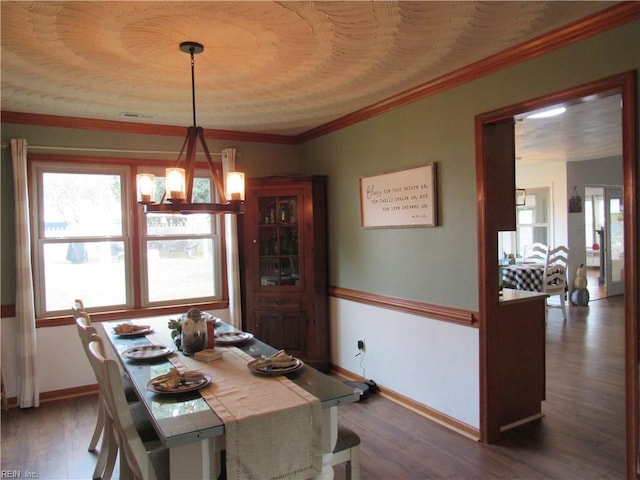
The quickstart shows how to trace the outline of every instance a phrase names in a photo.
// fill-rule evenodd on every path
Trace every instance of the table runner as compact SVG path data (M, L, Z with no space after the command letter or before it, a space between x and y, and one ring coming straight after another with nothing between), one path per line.
M196 370L212 376L212 383L199 391L202 396L225 424L227 479L282 479L301 480L315 476L320 472L322 460L321 419L321 408L319 399L310 394L285 377L262 377L252 374L245 365L253 358L234 347L217 347L224 351L222 359L209 363L199 361L181 354L173 354L168 358L178 370Z

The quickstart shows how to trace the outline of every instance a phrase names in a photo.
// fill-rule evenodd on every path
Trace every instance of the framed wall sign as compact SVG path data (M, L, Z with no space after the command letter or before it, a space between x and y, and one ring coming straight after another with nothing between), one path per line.
M383 173L372 176L360 178L361 227L366 228L417 227L433 227L437 225L437 195L436 164L432 162L423 166Z

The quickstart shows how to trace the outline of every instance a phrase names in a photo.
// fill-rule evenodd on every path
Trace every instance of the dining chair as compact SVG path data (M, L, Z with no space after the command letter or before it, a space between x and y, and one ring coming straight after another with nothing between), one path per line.
M85 312L84 304L82 300L78 299L75 299L73 304L72 307L72 312L75 320L81 313Z
M104 398L105 414L110 422L116 437L120 453L120 480L160 480L169 479L169 450L161 446L148 452L137 430L126 399L119 367L115 360L107 359L104 353L104 345L102 339L97 335L92 335L88 348L91 362L94 366Z
M79 309L73 307L74 316L78 332L85 353L88 359L88 346L91 335L96 333L95 328L90 325L90 321L87 315ZM99 439L104 429L104 413L101 407L103 401L99 400L98 416L92 437L87 451L92 451L96 450ZM74 307L77 307L78 303L74 303Z
M360 437L353 431L343 425L338 424L338 431L336 444L333 451L332 466L346 462L346 480L359 480L360 473L359 464L359 453Z
M100 336L91 324L89 314L79 311L75 319L78 332L84 350L91 365L99 387L98 414L94 431L88 447L88 451L95 451L100 437L102 437L102 444L93 474L94 479L100 478L104 480L109 479L112 475L118 450L118 446L113 433L113 429L105 414L105 401L99 377L89 351L88 346L92 339ZM128 403L135 426L146 443L148 449L160 444L160 442L143 406L138 400Z
M534 242L533 244L525 246L525 250L523 256L524 261L529 262L534 262L542 264L546 264L549 249L547 245L539 242Z
M547 308L562 308L563 320L567 320L566 304L565 299L567 292L568 249L567 247L561 245L549 250L545 266L543 285L542 291L552 296L559 295L560 299L560 306L547 303Z
M85 311L83 301L80 299L75 299L72 308L73 315L79 328L84 328L81 326L92 326L90 314ZM123 381L125 385L125 390L127 398L129 402L135 402L139 400L131 382L127 375L123 373ZM85 336L85 340L89 340L90 334ZM87 348L83 341L85 352L87 354ZM79 317L82 317L81 323L78 324ZM81 339L83 339L83 334L79 331Z

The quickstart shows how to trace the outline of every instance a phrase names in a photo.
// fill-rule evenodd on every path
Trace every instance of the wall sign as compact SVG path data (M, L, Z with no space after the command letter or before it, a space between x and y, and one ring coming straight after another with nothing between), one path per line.
M408 227L432 227L437 225L437 216L436 163L430 163L423 166L401 170L360 178L361 226L365 228Z

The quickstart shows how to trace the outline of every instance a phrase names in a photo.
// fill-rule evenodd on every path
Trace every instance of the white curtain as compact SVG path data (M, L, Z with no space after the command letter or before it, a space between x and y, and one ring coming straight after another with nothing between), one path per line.
M11 139L11 146L15 199L16 275L16 317L18 325L17 350L18 354L17 389L17 397L20 408L39 407L39 394L36 367L36 337L33 282L31 263L31 239L29 219L29 204L27 178L27 143L25 139Z
M237 222L237 216L232 214L228 214L223 216L225 217L225 236L227 268L227 275L229 290L229 318L230 324L239 329L242 329L241 293L240 286L239 252L238 245ZM236 148L227 148L222 150L223 178L226 178L227 172L235 171Z

